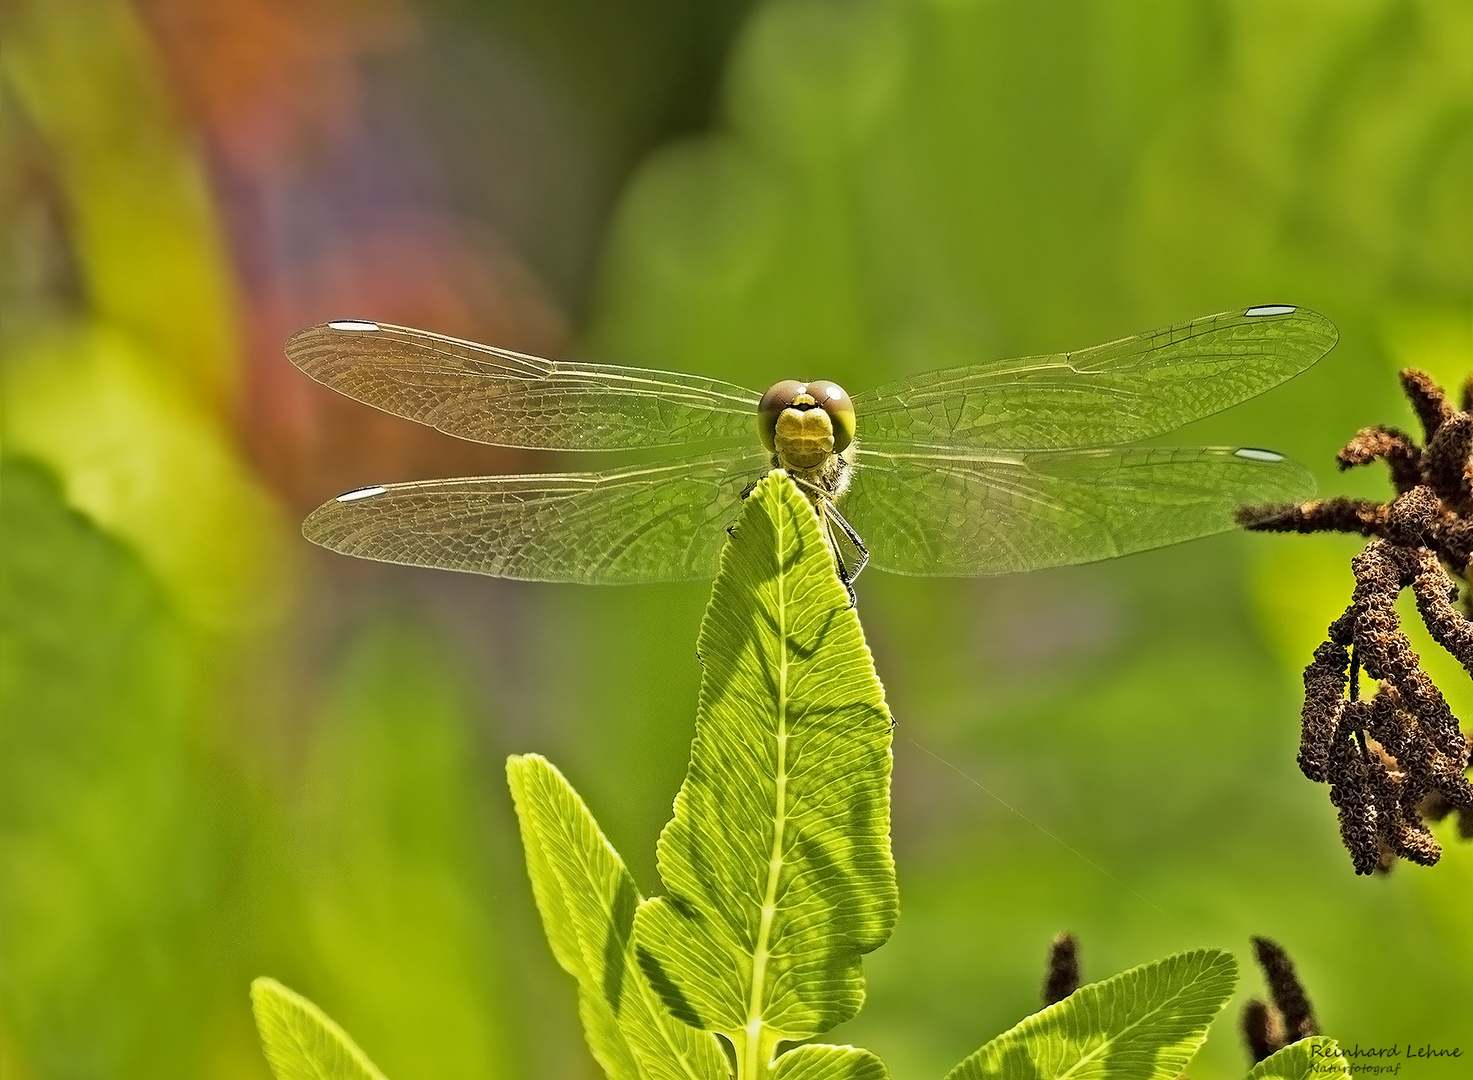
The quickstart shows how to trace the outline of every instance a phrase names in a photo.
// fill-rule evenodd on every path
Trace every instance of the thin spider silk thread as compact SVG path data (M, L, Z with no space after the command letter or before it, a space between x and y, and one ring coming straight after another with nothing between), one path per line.
M1179 919L1131 887L1123 880L1100 865L1012 805L962 769L909 736L908 741L914 746L950 769L982 791L1010 812L1034 828L1105 877L1119 886L1127 893L1164 917L1176 928L1183 928Z

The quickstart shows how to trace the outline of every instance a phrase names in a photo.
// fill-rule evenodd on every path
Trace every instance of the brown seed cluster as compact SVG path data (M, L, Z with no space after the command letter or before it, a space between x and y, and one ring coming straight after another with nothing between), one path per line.
M1308 779L1329 784L1331 801L1339 811L1341 836L1358 874L1387 869L1398 855L1425 866L1436 862L1442 851L1425 824L1457 811L1461 837L1473 837L1473 788L1464 772L1470 765L1470 743L1401 629L1394 605L1403 589L1411 588L1420 616L1433 638L1473 676L1473 597L1465 593L1463 610L1458 610L1456 577L1466 585L1473 554L1473 378L1464 387L1461 409L1455 410L1428 375L1408 368L1400 380L1426 434L1423 447L1395 427L1364 428L1337 456L1341 470L1379 460L1387 462L1397 497L1386 503L1341 498L1290 505L1242 508L1238 516L1244 528L1263 531L1359 533L1374 538L1352 561L1355 583L1350 606L1333 624L1304 673L1305 692L1299 762ZM1380 683L1370 700L1359 695L1361 669Z
M1270 1002L1254 998L1245 1005L1240 1022L1243 1036L1253 1062L1258 1063L1285 1046L1320 1032L1312 1007L1287 954L1281 946L1267 938L1255 936L1252 940L1257 961L1264 974L1269 992Z
M1042 992L1043 1005L1048 1006L1064 999L1074 992L1080 985L1081 978L1076 937L1068 932L1062 932L1053 939L1047 963L1045 981Z

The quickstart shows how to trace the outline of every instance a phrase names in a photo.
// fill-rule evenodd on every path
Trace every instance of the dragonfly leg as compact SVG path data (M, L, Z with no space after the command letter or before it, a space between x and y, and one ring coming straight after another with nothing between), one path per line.
M852 576L840 552L837 537L834 533L832 522L825 516L824 523L825 538L834 556L834 563L840 583L844 586L849 599L849 605L852 609L857 603L857 596L852 585Z
M856 578L866 565L869 559L869 552L862 539L843 517L832 502L825 501L826 516L839 526L855 549L857 553L857 559L849 580Z
M832 503L826 500L821 503L825 537L832 551L838 576L848 595L851 608L857 604L857 598L852 583L868 561L868 552L857 534L833 507ZM835 530L836 524L854 550L856 557L852 567L846 562L843 547Z

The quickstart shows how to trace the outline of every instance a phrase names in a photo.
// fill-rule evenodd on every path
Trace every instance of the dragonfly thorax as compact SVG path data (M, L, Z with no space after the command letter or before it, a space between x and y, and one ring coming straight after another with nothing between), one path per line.
M852 403L843 389L829 381L804 383L787 379L771 387L760 401L758 408L759 428L764 444L774 453L778 465L797 473L805 473L820 468L832 455L843 452L854 440L855 416Z

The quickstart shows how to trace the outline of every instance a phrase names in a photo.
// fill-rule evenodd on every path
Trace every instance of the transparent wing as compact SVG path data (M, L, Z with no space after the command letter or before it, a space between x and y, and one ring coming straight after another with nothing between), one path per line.
M1333 323L1308 309L1277 305L1218 314L1077 352L999 361L929 373L854 396L861 441L878 449L923 444L999 449L1056 449L1123 444L1163 433L1252 397L1302 372L1333 347L1339 337Z
M925 576L984 576L1096 561L1233 529L1233 509L1242 503L1300 501L1314 493L1313 477L1301 466L1268 451L1224 448L1132 448L982 454L938 448L908 452L860 451L849 492L840 502L842 511L870 549L872 565L896 573Z
M375 560L527 580L596 583L629 583L692 579L714 576L727 525L736 519L743 489L767 472L770 458L759 450L708 455L679 463L588 473L484 477L403 483L351 492L316 509L302 525L305 538L337 552Z
M504 446L573 450L606 450L702 443L755 442L757 393L715 379L635 368L548 360L392 324L347 320L314 325L293 335L286 344L287 358L314 379L358 401L468 440Z

